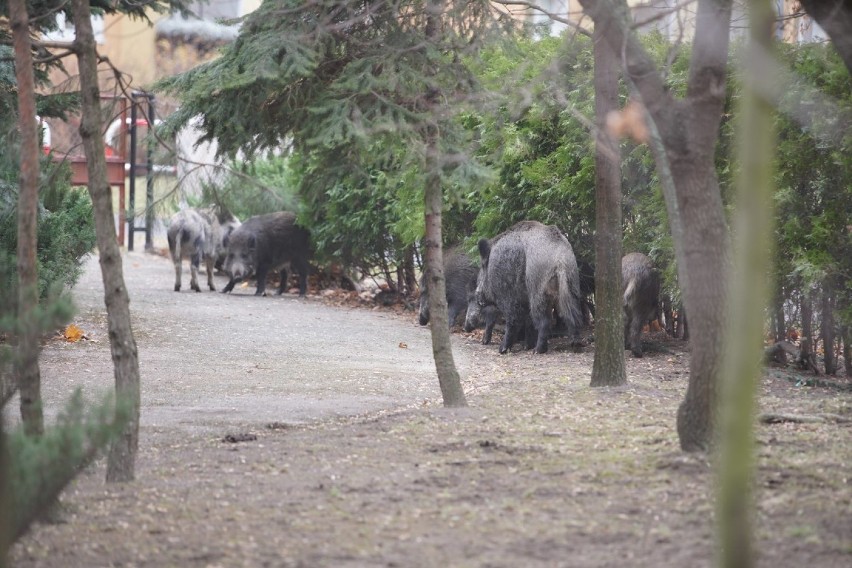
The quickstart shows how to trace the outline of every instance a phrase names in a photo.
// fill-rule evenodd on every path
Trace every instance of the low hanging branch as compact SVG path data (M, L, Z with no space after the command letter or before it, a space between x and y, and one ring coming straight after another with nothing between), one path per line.
M758 421L762 424L799 423L852 423L852 417L848 417L836 414L828 413L823 413L811 415L773 413L772 413L765 413L758 416Z
M816 357L811 348L810 341L806 340L802 340L799 348L787 341L780 341L765 349L764 354L764 359L767 364L772 364L772 363L784 365L788 364L787 355L791 356L799 369L812 371L816 375L821 375L820 371L816 363Z

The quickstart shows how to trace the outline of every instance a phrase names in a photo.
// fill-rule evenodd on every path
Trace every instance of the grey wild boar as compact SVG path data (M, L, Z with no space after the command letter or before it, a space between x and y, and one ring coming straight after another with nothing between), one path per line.
M640 337L643 326L650 321L657 318L659 313L660 278L651 261L646 255L637 252L627 254L622 258L623 305L625 321L625 347L630 349L633 355L638 358L643 356Z
M445 251L443 258L444 272L448 310L449 327L452 328L459 314L467 309L468 299L475 289L478 269L468 255L454 247ZM421 278L420 283L421 293L420 297L419 320L420 325L427 325L430 319L430 307L428 295L428 270Z
M213 279L214 265L218 257L226 250L230 234L241 224L234 216L226 212L217 213L213 208L207 209L185 209L177 213L171 218L167 231L167 238L171 257L175 270L175 278L174 291L180 291L182 275L182 258L189 258L191 271L190 287L197 292L201 291L198 282L198 270L202 259L205 263L209 290L215 290Z
M265 295L266 279L270 271L280 270L281 282L276 294L282 294L286 289L288 277L288 267L294 268L299 273L299 296L304 297L307 289L308 261L310 255L309 234L307 230L296 225L296 214L285 211L255 216L250 218L231 234L224 269L229 275L230 280L222 293L231 292L235 284L252 276L256 276L257 284L255 295Z
M529 321L530 331L525 333L529 344L535 335L535 353L545 353L554 315L560 319L575 344L579 344L579 333L582 326L582 301L577 264L571 245L558 228L533 221L522 221L491 241L480 239L479 246L481 261L475 294L477 303L483 307L493 305L502 313L507 325L499 352L506 353Z
M468 302L464 325L464 332L470 332L483 325L486 327L482 339L482 344L487 345L491 343L493 329L499 316L499 312L495 305L491 305L481 306L476 302L475 290L470 293Z

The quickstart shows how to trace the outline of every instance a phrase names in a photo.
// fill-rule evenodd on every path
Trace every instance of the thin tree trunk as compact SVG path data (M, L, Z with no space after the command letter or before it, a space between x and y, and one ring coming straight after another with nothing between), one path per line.
M431 173L428 178L425 190L425 211L426 233L424 242L426 267L426 274L430 306L430 325L433 353L444 405L448 407L462 407L467 406L459 375L455 365L451 346L446 295L446 286L443 265L442 236L442 194L440 176L436 173ZM437 150L433 144L431 150Z
M843 352L845 373L848 380L852 376L852 325L847 324L843 328Z
M776 290L774 306L775 332L775 342L784 341L786 338L786 319L784 313L784 303L785 301L783 287L779 284Z
M824 351L824 367L826 375L836 375L837 371L837 362L835 352L835 331L834 308L834 284L830 276L823 281L821 305L822 310L821 333Z
M753 536L752 532L754 507L752 489L754 470L754 436L753 427L757 387L762 371L764 309L768 302L770 287L767 276L770 272L774 213L773 200L773 158L775 143L772 106L758 95L748 79L745 84L738 128L742 168L737 180L738 191L736 269L731 271L731 286L730 311L725 343L721 384L719 480L717 524L720 542L720 566L727 568L748 568L754 565ZM752 0L750 15L751 38L749 54L754 55L770 50L773 13L769 0ZM747 64L747 78L765 72L765 68Z
M725 98L731 0L698 0L696 30L690 63L690 73L686 97L678 100L667 89L657 66L633 33L625 0L580 0L586 12L597 25L606 25L607 42L619 53L624 55L625 77L631 90L646 108L650 147L654 156L666 203L683 297L690 314L693 337L689 384L686 396L678 411L678 433L683 451L702 451L708 449L713 438L717 383L721 361L726 289L728 237L720 190L715 171L714 155Z
M811 292L806 289L802 291L801 300L801 314L802 336L799 341L812 341L813 337L813 316Z
M414 245L408 245L404 251L404 260L403 264L405 288L405 295L410 298L414 296L417 286L417 280L415 271L414 250Z
M0 568L6 568L9 566L8 561L8 551L13 540L12 535L13 528L12 523L13 516L9 484L9 461L7 453L6 434L4 430L4 421L0 418Z
M427 153L426 166L427 176L424 190L425 220L425 237L424 241L426 276L429 281L428 290L430 305L430 328L434 358L444 405L448 407L463 407L467 404L453 356L448 321L448 310L446 298L446 285L443 267L442 234L442 221L443 195L439 170L440 166L438 138L439 134L437 125L433 124L427 127L426 137ZM440 32L440 16L444 10L444 0L431 0L427 7L428 12L425 34L430 40L435 40ZM436 117L439 113L437 111L438 100L436 94L427 97Z
M110 188L107 180L97 68L98 61L92 26L89 0L71 0L76 32L75 47L79 65L82 105L82 116L80 131L87 160L90 193L94 207L95 225L108 319L110 345L114 365L117 402L130 406L129 420L122 434L112 445L109 452L106 478L108 482L132 481L135 476L135 461L138 445L140 393L140 379L137 348L132 331L128 295L124 280L121 255L117 244Z
M598 126L596 141L596 216L595 239L596 270L595 275L595 296L597 303L595 334L595 351L590 386L614 386L626 383L624 351L623 305L621 263L622 252L620 143L604 128L607 115L618 109L618 56L604 38L604 25L596 25L593 36L594 46L594 78L596 119Z
M18 210L17 246L18 292L18 321L21 327L17 343L16 373L20 398L20 410L25 432L30 435L41 435L45 429L41 403L39 356L39 333L34 314L38 305L38 288L36 255L39 170L39 150L36 118L35 87L27 7L24 0L9 0L10 19L14 38L15 68L18 92L19 127L21 139L21 162Z

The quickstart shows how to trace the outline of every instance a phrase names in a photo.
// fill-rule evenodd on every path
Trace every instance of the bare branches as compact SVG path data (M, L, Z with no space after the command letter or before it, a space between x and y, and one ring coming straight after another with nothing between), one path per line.
M492 3L504 6L508 12L514 16L538 13L548 17L551 20L565 25L573 29L577 32L588 37L592 37L592 30L582 26L582 16L576 20L570 18L568 13L562 15L548 10L535 3L522 0L494 0ZM512 9L519 6L522 10Z
M653 15L643 20L638 21L630 25L631 29L638 29L665 18L671 14L675 13L679 15L683 9L697 2L697 0L685 0L667 9L657 9ZM684 29L682 25L680 29Z

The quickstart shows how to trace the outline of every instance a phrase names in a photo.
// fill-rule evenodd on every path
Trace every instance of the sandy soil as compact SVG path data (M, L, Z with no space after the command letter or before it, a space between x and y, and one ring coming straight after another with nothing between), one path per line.
M132 297L145 384L137 482L106 486L102 461L83 473L64 495L62 522L38 525L13 550L13 565L23 567L261 567L506 567L711 566L714 561L714 478L708 456L680 453L673 421L687 382L688 345L646 335L647 357L628 360L628 385L616 388L590 389L593 345L578 355L557 339L545 356L517 350L500 357L496 345L480 346L478 334L455 334L455 352L470 408L452 411L441 408L426 330L416 326L414 312L340 309L310 299L250 297L251 288L234 295L171 293L171 268L165 260L140 256L127 258ZM756 527L760 567L848 567L852 559L852 423L757 425ZM95 283L88 274L76 292L83 307L79 321L97 342L73 344L51 343L43 355L48 406L58 403L77 383L92 388L109 384L108 353ZM760 412L852 415L852 395L844 378L832 386L809 386L791 371L772 369L761 380ZM234 443L225 439L252 433L256 440ZM229 322L221 333L211 320Z

